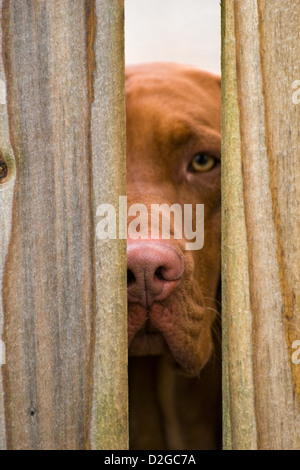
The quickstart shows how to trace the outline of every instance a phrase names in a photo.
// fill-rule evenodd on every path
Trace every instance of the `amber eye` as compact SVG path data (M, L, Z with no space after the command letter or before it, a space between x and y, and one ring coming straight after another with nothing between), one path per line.
M195 156L191 162L189 167L189 171L196 172L207 172L211 170L215 165L216 163L216 159L212 156L209 155L205 153L200 153L196 155Z

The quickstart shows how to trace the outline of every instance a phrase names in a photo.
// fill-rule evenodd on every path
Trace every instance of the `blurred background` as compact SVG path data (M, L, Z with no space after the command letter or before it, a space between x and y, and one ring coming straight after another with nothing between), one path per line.
M127 64L156 61L172 61L190 64L209 71L220 74L220 48L221 44L220 19L220 0L125 0L125 56Z

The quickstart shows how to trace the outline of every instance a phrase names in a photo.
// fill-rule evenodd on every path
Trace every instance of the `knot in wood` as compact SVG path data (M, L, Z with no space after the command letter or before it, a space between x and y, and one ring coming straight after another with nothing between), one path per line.
M7 177L8 171L8 167L6 161L2 158L4 157L0 157L0 182L1 182Z

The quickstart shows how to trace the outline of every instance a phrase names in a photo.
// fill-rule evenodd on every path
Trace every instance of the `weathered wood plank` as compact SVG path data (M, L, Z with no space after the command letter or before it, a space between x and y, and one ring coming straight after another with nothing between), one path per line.
M79 0L29 1L3 0L4 28L4 53L8 92L11 144L16 155L17 175L13 212L12 233L5 270L3 296L5 320L6 364L4 368L5 386L5 409L8 447L12 449L81 449L86 445L89 431L90 377L92 344L93 280L93 228L91 204L91 178L90 161L86 15L85 2Z
M245 409L253 422L251 437L255 449L300 449L300 419L299 367L291 361L293 341L299 339L300 315L299 282L300 278L300 244L299 240L300 208L299 107L292 102L292 82L300 77L299 56L299 30L300 2L276 0L269 2L262 0L245 0L241 2L229 0L225 2L226 18L234 18L230 25L231 40L224 44L226 64L224 82L230 83L230 72L235 76L235 56L236 62L238 90L238 112L235 90L229 88L235 101L233 114L228 113L232 123L236 125L226 129L224 148L228 153L225 163L240 153L242 168L243 205L240 195L241 182L235 183L238 167L232 174L229 165L223 179L226 210L224 223L227 230L223 240L226 281L224 291L226 313L224 319L227 364L225 370L227 421L226 447L244 448L243 438L245 421L238 415L245 395L236 393L243 381L250 384L253 379L254 405L248 399ZM249 272L249 280L241 275L240 282L230 270L233 265L231 256L235 256ZM229 343L237 332L242 324L241 334L248 340L240 350L232 348ZM238 211L235 206L237 188L239 192L240 203ZM237 142L231 156L230 141ZM232 245L239 235L241 244ZM235 227L229 222L235 218L238 222ZM250 300L250 319L248 313L248 296ZM246 229L247 245L244 239L244 225ZM236 295L236 305L230 301ZM249 353L252 366L249 370ZM240 371L233 374L231 368ZM248 372L253 368L253 377ZM233 365L238 362L238 369Z
M1 233L0 288L4 268L3 299L4 314L0 303L0 335L5 321L6 364L3 368L5 383L5 411L3 404L2 375L0 382L0 446L15 449L37 449L128 448L127 414L126 241L100 242L94 238L97 206L102 202L118 203L118 195L126 193L123 15L123 1L93 1L88 2L61 0L56 2L3 0L5 73L0 67L0 78L7 81L10 136L8 130L6 106L1 104L0 151L4 155L3 176L7 163L9 172L0 184L0 222L4 228ZM12 222L11 217L14 178L13 150L16 156L17 177L15 186ZM11 225L12 229L8 253L6 257Z
M15 180L15 160L12 149L10 145L9 136L7 108L6 95L6 81L3 62L1 54L0 63L0 225L1 229L0 234L0 366L5 363L5 344L3 341L4 317L2 301L2 288L4 267L11 230L12 205L13 201L13 192ZM0 377L0 450L6 449L6 432L5 419L4 400L3 379L1 370ZM2 45L2 22L1 20L0 35L0 42ZM0 3L0 12L2 12L2 0Z
M103 241L95 240L95 270L96 274L95 289L96 294L95 305L96 314L95 321L95 342L91 428L91 448L96 449L128 449L127 360L127 289L126 240L109 240ZM124 4L123 0L95 0L95 23L93 99L91 117L91 125L94 213L100 203L111 203L117 210L119 203L119 194L126 194L125 128L125 108L124 41ZM100 221L96 216L95 224Z
M224 448L228 450L234 448L255 449L257 444L256 439L256 430L252 365L251 359L252 353L251 327L252 323L248 285L249 285L246 230L244 212L242 172L241 145L239 130L240 124L239 120L238 95L236 69L236 44L234 20L233 0L226 0L222 5L222 188L222 270L222 292L223 303L222 307L223 335L222 347L223 357L223 409L224 413L223 422Z
M259 0L258 5L259 18L263 87L263 91L265 99L265 106L267 145L270 164L271 191L278 247L277 254L280 273L281 291L284 303L284 327L290 359L293 352L292 343L300 339L300 183L300 104L293 103L292 95L294 91L292 86L294 81L300 77L300 4L291 0L283 3L276 0L272 5L264 0ZM292 373L292 385L300 412L300 366L290 362ZM298 444L300 448L300 423L298 423Z

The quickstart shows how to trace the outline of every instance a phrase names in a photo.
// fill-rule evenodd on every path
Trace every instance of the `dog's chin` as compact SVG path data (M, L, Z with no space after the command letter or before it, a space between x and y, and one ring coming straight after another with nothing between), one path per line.
M130 346L129 351L129 356L143 356L166 355L170 355L169 349L162 334L158 331L150 331L145 328L139 330L133 339Z
M177 335L168 332L158 326L154 326L148 318L141 328L135 334L130 342L129 351L129 356L167 356L171 361L178 372L186 376L194 377L199 375L201 371L208 361L211 355L212 349L212 342L210 336L199 334L199 342L201 346L196 348L191 345L189 346L178 340Z

